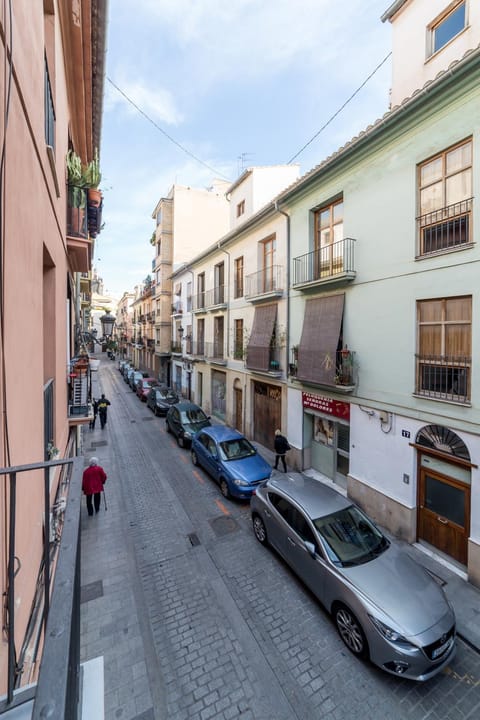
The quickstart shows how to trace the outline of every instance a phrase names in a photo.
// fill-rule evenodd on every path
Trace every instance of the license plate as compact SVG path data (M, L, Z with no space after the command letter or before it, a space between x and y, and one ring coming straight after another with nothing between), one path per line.
M450 638L449 640L438 648L433 651L432 655L432 659L435 659L446 652L446 650L450 648L453 642L453 638Z

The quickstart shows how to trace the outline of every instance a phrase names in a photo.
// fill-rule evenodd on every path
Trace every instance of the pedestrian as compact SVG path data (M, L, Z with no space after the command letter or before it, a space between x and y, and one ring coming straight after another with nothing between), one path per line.
M93 418L91 419L89 427L93 430L95 427L96 420L98 412L98 402L94 397L92 403L93 414Z
M275 432L274 448L275 450L275 461L274 468L278 469L279 460L281 460L285 472L287 472L287 468L285 456L287 451L290 450L290 446L286 437L282 435L280 430L278 428Z
M99 513L101 496L107 476L103 468L99 465L96 456L89 459L89 467L84 470L82 480L82 490L86 497L86 502L88 515L91 516L95 513Z
M98 402L98 411L100 418L101 428L103 429L107 421L107 411L109 404L110 406L110 401L106 398L104 394L102 394Z

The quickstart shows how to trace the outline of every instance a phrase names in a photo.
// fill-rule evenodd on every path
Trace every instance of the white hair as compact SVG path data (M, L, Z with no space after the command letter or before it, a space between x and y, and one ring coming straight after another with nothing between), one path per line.
M95 457L91 457L89 463L90 466L94 466L98 464L98 459Z

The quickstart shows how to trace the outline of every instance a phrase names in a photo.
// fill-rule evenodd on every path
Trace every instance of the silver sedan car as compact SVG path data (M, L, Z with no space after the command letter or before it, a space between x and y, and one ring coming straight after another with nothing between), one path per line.
M431 678L453 659L455 652L455 614L443 590L433 577L398 546L388 540L367 516L340 493L308 476L273 478L257 490L251 501L253 529L256 537L262 544L270 544L285 560L332 615L341 638L354 655L371 660L374 664L395 675L421 681Z

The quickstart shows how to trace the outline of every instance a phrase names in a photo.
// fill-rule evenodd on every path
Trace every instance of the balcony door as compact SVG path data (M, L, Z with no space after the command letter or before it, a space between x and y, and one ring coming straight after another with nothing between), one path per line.
M343 271L343 200L339 200L331 204L322 208L315 213L314 279L318 279L322 277L327 277Z

